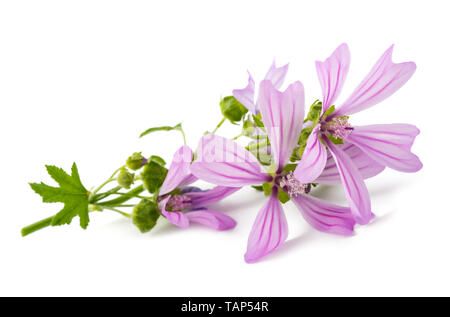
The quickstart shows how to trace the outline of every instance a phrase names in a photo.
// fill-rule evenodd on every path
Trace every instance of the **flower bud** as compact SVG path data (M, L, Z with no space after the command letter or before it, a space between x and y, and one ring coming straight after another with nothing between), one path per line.
M117 178L118 184L122 187L127 189L131 188L130 187L134 182L134 174L129 172L126 168L122 168Z
M233 123L241 121L242 119L248 111L246 107L245 107L237 100L232 96L229 96L225 97L221 100L220 105L223 116L229 120Z
M149 199L143 199L134 207L132 215L132 221L138 228L142 233L148 232L155 226L158 219L160 215L157 204Z
M129 169L133 170L137 170L141 168L147 161L142 155L141 152L135 152L127 159L126 164Z
M141 178L145 188L151 193L155 193L162 185L165 179L168 170L164 167L154 161L149 161L145 166L141 174Z

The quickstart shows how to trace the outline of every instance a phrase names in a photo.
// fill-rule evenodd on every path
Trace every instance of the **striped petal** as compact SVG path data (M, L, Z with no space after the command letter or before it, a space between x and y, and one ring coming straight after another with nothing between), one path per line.
M236 225L236 221L230 217L220 212L212 210L197 210L191 211L185 214L187 218L191 221L208 227L217 230L228 230L234 228Z
M161 202L160 207L161 212L163 216L167 218L171 223L181 228L185 228L189 227L189 220L185 213L181 212L169 211L166 210L166 206L171 196L169 195Z
M254 98L255 92L255 82L253 78L250 73L248 73L249 77L248 79L248 83L246 87L242 89L236 89L232 91L234 97L251 112L256 115L256 107Z
M329 149L336 163L341 179L346 197L355 220L360 224L367 224L374 216L371 210L371 204L369 194L367 188L361 175L349 156L337 146L328 140L326 140Z
M191 166L192 173L198 178L216 185L232 187L241 187L245 185L258 185L271 179L264 169L254 156L248 151L235 142L213 134L209 134L202 137L197 150L198 157Z
M262 257L272 252L284 242L288 235L288 228L287 223L281 204L278 199L276 190L274 190L266 203L259 212L251 230L248 241L247 251L244 257L246 262L251 263L258 261Z
M339 146L341 150L345 152L349 157L358 170L362 177L365 179L375 176L382 172L385 168L385 166L378 163L368 156L363 152L356 146L349 143L344 143L343 145ZM327 161L325 167L320 175L314 182L321 184L340 184L341 180L338 168L335 161L330 152L327 152Z
M197 179L190 173L190 166L193 157L193 153L191 149L187 146L181 146L175 153L173 157L172 162L169 169L165 179L161 187L159 194L162 195L166 194L181 186L186 185L193 183Z
M324 168L327 161L327 152L326 148L322 143L319 137L319 133L320 125L318 124L313 130L308 138L305 150L300 161L297 166L294 172L294 176L303 184L312 183L322 172Z
M275 61L274 60L271 66L266 74L264 79L272 82L273 86L277 89L281 88L282 85L286 76L288 70L289 64L280 67L276 67Z
M279 170L283 168L284 165L290 157L294 148L297 144L303 123L304 111L304 89L302 84L298 81L292 84L283 92L278 91L270 81L265 80L261 82L260 87L258 102L260 109L263 123L268 133L271 145L272 154Z
M338 97L341 91L348 73L350 62L350 53L347 44L344 43L339 46L324 62L316 61L316 68L323 95L323 111L325 112L334 102Z
M217 186L214 188L209 190L185 193L191 200L191 205L194 210L201 207L205 207L216 203L227 197L242 188L240 187L233 187Z
M411 77L415 71L416 67L415 63L411 62L397 63L393 63L392 60L393 44L381 57L363 81L359 85L350 96L336 111L333 116L349 115L361 111L374 105L389 97L405 84Z
M305 219L311 226L320 231L337 234L346 235L352 235L355 223L350 208L343 207L335 205L309 195L301 194L295 197L291 197L295 204L302 213Z
M420 132L414 125L406 124L381 124L377 125L372 125L355 127L352 133L347 137L346 141L357 146L366 154L378 163L396 170L404 172L416 172L421 169L423 165L418 157L410 151L415 138Z

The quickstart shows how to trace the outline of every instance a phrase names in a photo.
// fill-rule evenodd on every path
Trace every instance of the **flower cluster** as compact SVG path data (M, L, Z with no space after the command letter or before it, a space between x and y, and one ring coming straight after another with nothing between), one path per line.
M54 187L41 183L30 184L34 191L42 196L44 202L63 202L65 207L54 215L22 229L22 234L26 235L45 227L70 223L78 215L81 227L86 228L89 222L89 212L111 210L131 219L141 232L147 232L155 226L160 218L164 218L176 226L186 228L195 223L217 230L231 230L237 223L221 210L216 210L218 202L246 186L251 186L267 197L256 218L249 235L245 260L250 263L257 261L283 244L288 236L288 226L282 205L291 200L313 228L325 232L344 235L353 234L355 224L364 225L370 222L374 216L368 191L364 180L379 174L387 167L404 172L417 172L423 165L411 149L419 130L411 124L378 124L358 126L349 119L351 115L375 105L391 95L407 82L417 68L413 62L392 63L392 46L382 55L368 74L344 102L335 105L349 71L350 57L348 46L342 43L324 62L316 62L317 73L322 90L322 98L313 103L307 113L305 109L304 87L300 81L292 82L284 91L280 91L289 66L277 67L274 62L263 79L257 84L250 73L246 88L233 90L232 95L222 99L220 106L223 118L212 132L206 132L198 143L195 152L186 145L186 137L181 125L156 127L147 130L141 136L158 131L180 131L185 143L175 153L169 168L161 157L154 155L146 157L136 152L109 178L101 185L88 191L81 183L76 165L73 165L71 175L54 166L47 166L48 173L61 187ZM339 184L343 187L348 205L339 206L313 196L312 188L322 184ZM226 138L217 134L217 130L226 120L241 124L242 130L238 137ZM198 180L206 181L214 187L204 190L191 185ZM247 138L246 147L236 142L237 138ZM132 213L123 212L123 208L132 208ZM108 185L114 184L109 190L104 189Z

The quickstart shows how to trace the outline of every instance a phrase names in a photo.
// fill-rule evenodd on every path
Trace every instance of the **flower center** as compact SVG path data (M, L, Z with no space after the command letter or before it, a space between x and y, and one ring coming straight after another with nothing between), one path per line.
M322 131L337 139L344 140L350 135L353 130L353 128L348 121L348 117L346 116L342 116L334 118L331 121L323 123L321 127Z
M310 190L310 185L308 184L303 184L301 183L294 177L293 172L289 172L279 178L278 183L279 187L289 194L289 196L296 196L299 194L308 193Z
M169 200L166 205L166 208L172 211L181 211L186 209L190 207L191 205L191 199L186 195L173 195Z

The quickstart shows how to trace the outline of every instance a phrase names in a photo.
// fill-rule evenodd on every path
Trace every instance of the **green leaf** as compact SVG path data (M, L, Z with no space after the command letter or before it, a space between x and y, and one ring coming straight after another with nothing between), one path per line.
M165 160L162 158L156 155L152 155L149 159L149 161L152 161L157 163L162 166L165 166L166 164Z
M75 216L79 216L80 220L80 226L84 229L88 226L89 220L88 212L89 198L89 193L81 182L76 164L74 163L71 170L71 175L67 174L63 169L53 166L46 166L48 173L59 185L59 187L55 187L49 186L43 183L30 183L31 188L42 197L43 202L52 203L59 202L64 203L64 207L52 218L51 226L66 224L70 224L72 220Z
M142 181L146 189L151 193L157 192L162 185L166 176L168 170L164 167L154 161L150 161L145 165L141 175Z
M284 204L290 200L290 198L288 194L284 191L280 189L279 191L278 189L278 194L277 194L279 201L283 204Z
M178 124L174 126L167 126L153 127L148 129L142 133L141 133L139 137L142 137L151 133L159 131L170 131L174 130L181 131L181 123Z
M245 115L248 111L248 109L244 106L233 96L226 96L228 97L224 97L220 102L220 105L223 116L229 120L233 123L241 121Z
M160 212L159 212L157 204L147 199L142 199L133 209L132 217L132 221L139 229L143 233L150 231L156 224L157 221L160 216Z

